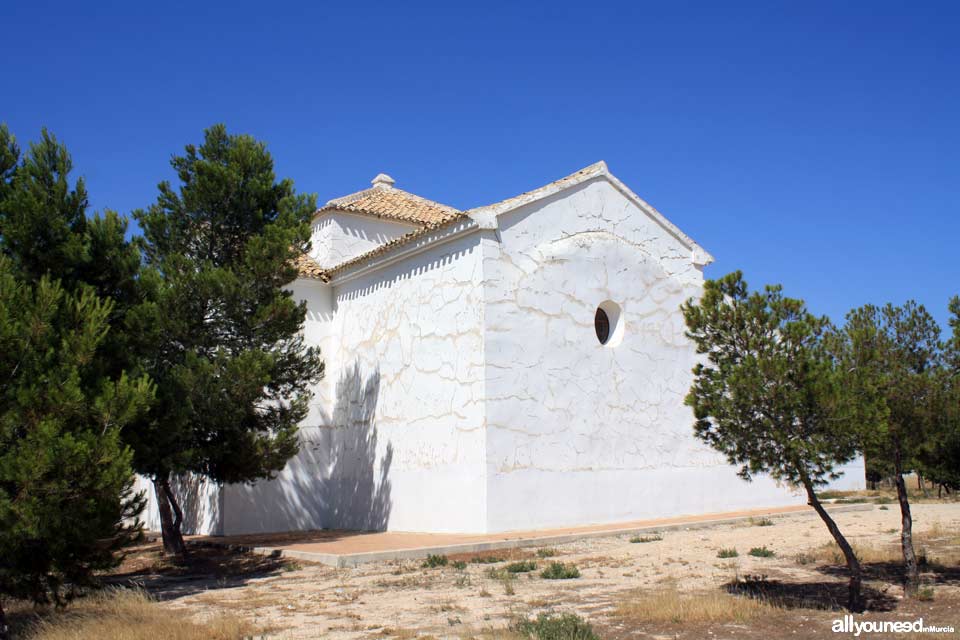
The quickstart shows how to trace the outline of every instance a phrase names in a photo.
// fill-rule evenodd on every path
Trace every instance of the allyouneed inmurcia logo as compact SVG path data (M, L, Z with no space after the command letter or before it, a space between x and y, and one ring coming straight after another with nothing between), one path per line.
M833 620L832 629L833 633L850 633L857 638L862 634L883 633L954 633L954 626L925 625L922 617L912 621L895 621L855 620L853 615L847 614L841 619Z

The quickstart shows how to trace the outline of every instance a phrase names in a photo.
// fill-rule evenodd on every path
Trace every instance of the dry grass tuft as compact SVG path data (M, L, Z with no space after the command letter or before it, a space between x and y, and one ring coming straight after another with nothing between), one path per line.
M889 544L880 546L868 544L856 543L851 546L860 562L865 564L897 562L902 560L901 552L898 546ZM798 554L795 558L798 564L833 564L840 565L845 564L845 559L839 547L832 541Z
M638 591L619 603L616 610L617 616L629 623L710 623L741 622L755 619L773 612L776 608L758 599L736 596L721 592L708 591L704 592L682 593L673 585L654 591Z
M27 640L155 640L159 638L166 640L239 640L255 635L257 631L251 624L233 617L221 616L202 622L194 622L161 607L142 591L111 590L76 600L65 610L53 613L48 617L33 625L26 633Z

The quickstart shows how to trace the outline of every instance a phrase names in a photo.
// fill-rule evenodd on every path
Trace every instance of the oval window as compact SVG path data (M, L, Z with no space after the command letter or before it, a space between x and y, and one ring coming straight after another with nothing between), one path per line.
M605 347L617 347L623 339L625 324L621 307L616 303L610 300L606 300L597 307L594 320L596 337L601 345Z
M597 308L595 316L595 329L598 340L601 344L605 344L608 342L610 335L610 322L607 313L601 308Z

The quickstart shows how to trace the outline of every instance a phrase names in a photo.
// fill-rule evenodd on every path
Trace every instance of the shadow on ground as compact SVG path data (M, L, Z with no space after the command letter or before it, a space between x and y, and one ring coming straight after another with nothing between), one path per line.
M279 556L266 556L210 546L190 546L188 558L182 560L161 554L162 546L158 543L150 543L131 548L128 556L118 569L102 577L102 585L109 587L141 588L159 600L170 600L216 589L237 587L246 584L251 580L277 575L295 568L296 564Z
M919 569L921 576L921 583L925 585L949 585L960 586L960 566L954 566L933 562L921 562ZM902 585L905 581L905 570L902 562L886 562L864 563L863 567L865 579L870 580L884 581ZM845 565L824 565L816 569L822 573L832 576L844 577L848 576Z
M758 599L785 609L812 609L832 611L844 611L847 600L847 581L790 582L755 576L748 576L744 579L726 584L722 587L730 594ZM868 611L893 611L897 607L898 599L887 593L887 589L864 584L862 591Z

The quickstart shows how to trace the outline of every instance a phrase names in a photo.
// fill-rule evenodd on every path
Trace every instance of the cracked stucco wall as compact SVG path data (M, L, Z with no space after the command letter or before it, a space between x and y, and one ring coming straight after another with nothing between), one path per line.
M500 216L500 242L486 241L484 254L488 531L609 522L800 503L801 497L762 477L748 486L719 455L693 439L692 413L682 402L691 382L695 353L685 336L680 303L700 293L703 277L686 248L602 178ZM602 346L595 335L594 316L598 305L608 299L621 307L625 329L619 346Z
M396 264L336 286L298 279L293 288L295 296L309 304L305 335L308 342L321 347L326 364L326 378L317 386L311 412L301 428L301 451L273 481L227 486L224 504L226 534L328 527L378 530L481 531L485 528L486 508L484 480L482 294L478 238L475 234L437 246Z
M486 513L484 472L482 303L481 266L478 236L474 233L432 248L380 270L336 287L336 343L333 348L339 370L357 369L366 380L375 375L379 381L379 395L371 418L378 434L377 463L389 463L388 481L391 500L388 528L394 530L443 531L483 531Z

